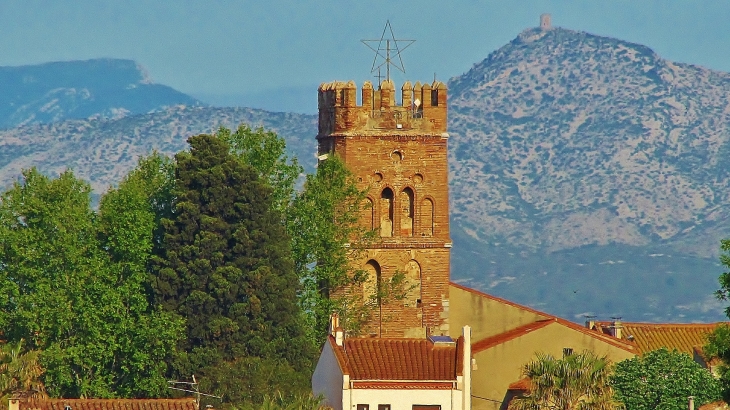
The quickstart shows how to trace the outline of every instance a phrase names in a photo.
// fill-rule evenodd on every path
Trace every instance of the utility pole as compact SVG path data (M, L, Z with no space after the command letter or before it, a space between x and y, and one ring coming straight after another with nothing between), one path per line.
M177 381L171 380L167 382L171 385L167 387L173 390L176 390L195 394L195 398L197 409L200 410L201 400L201 396L212 397L221 400L223 397L205 393L201 393L199 389L199 385L196 380L195 375L192 375L192 382L181 381ZM189 386L188 388L184 388L176 387L176 385L182 385Z

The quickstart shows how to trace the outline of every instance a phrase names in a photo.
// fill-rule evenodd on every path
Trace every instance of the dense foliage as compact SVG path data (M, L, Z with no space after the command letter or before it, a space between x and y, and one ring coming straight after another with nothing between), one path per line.
M15 392L20 391L26 392L32 399L48 397L47 396L44 384L41 380L44 370L40 363L40 352L35 350L27 351L23 348L23 339L16 342L9 342L0 346L0 409L8 409L8 401Z
M616 398L625 404L627 410L681 410L687 408L689 395L694 397L696 407L720 399L720 386L718 381L705 369L698 364L687 354L662 348L658 350L649 352L641 356L619 362L616 366L615 373L612 380Z
M721 359L722 363L717 370L719 373L723 397L726 401L730 401L730 328L726 323L717 327L709 337L707 345L704 347L704 351L707 356ZM728 301L730 297L730 239L721 240L721 250L720 261L725 270L719 277L720 289L715 293L719 300ZM726 307L725 312L730 319L730 307Z
M295 185L300 175L303 171L296 158L289 159L286 154L286 142L275 133L262 128L252 129L245 124L241 124L234 133L222 126L218 131L217 137L229 144L232 153L238 157L242 162L254 168L260 179L264 180L272 190L272 207L283 216L286 215L295 192Z
M720 285L720 289L716 292L716 296L721 300L727 301L730 297L730 239L721 240L721 249L720 262L726 271L722 273L719 278ZM730 305L725 309L725 313L730 319Z
M563 358L557 358L548 354L538 353L536 359L523 367L522 375L530 379L530 388L523 396L514 398L510 405L510 409L520 410L529 409L552 409L557 410L590 409L605 410L622 408L613 398L613 393L609 382L613 364L605 357L599 357L589 350L583 352L564 356Z
M366 237L366 232L356 224L359 216L358 211L364 198L364 193L358 190L352 176L341 159L334 156L320 162L315 175L308 175L302 191L295 199L289 214L288 229L292 234L292 245L297 271L302 282L300 302L304 311L308 312L306 319L310 330L309 339L313 343L323 340L330 314L338 310L346 323L348 315L344 311L348 304L347 295L336 293L347 284L354 283L361 279L357 271L353 271L348 259L359 250L349 246L353 239L362 240Z
M146 256L151 249L154 218L150 216L148 199L131 176L102 200L100 213L91 210L90 187L68 171L53 180L32 169L23 173L23 179L2 195L0 205L0 324L9 343L25 339L31 349L42 350L41 361L46 370L44 381L51 396L77 397L156 396L165 394L165 361L180 335L180 322L166 313L154 309L149 305L145 288L147 283Z
M254 169L231 155L228 144L215 136L201 135L189 138L191 150L176 155L175 201L173 217L161 219L164 232L162 250L153 260L155 301L166 310L186 319L186 333L179 346L184 353L175 365L183 376L204 367L246 356L287 359L290 363L304 363L307 357L296 299L298 283L286 234L279 215L272 206L272 190L260 180Z
M329 314L337 310L351 327L366 319L372 306L343 292L345 285L361 283L364 277L348 261L361 250L349 244L367 242L369 232L356 224L364 196L341 160L334 156L320 162L316 174L300 179L302 171L296 160L286 157L284 141L272 132L242 126L233 132L222 127L215 136L201 135L189 138L190 148L171 159L155 153L142 159L118 186L101 195L98 209L91 208L91 187L68 171L53 179L33 169L24 172L23 179L1 195L0 216L0 325L15 357L37 359L36 372L22 380L15 378L12 385L41 392L44 383L52 397L164 397L170 393L166 380L173 378L188 380L195 373L203 390L222 396L225 404L282 406L286 403L317 403L307 396L314 358L325 333ZM0 367L0 380L11 380L12 366ZM294 189L297 182L304 182L299 193Z

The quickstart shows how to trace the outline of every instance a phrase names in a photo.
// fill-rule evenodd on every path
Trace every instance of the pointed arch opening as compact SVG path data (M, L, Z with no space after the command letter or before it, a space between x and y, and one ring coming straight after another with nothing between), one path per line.
M380 265L374 260L370 260L364 265L363 269L365 272L365 280L362 285L363 291L363 302L367 304L375 304L380 305L380 295L381 273Z
M393 192L390 188L386 188L381 192L380 205L380 237L393 237L393 220L394 196Z
M421 203L421 235L425 237L430 237L434 235L434 202L429 198L425 198Z
M414 193L412 189L407 187L401 192L400 199L401 214L400 217L400 236L413 236L414 220Z
M404 270L405 272L406 289L407 291L404 305L410 307L417 307L421 305L422 298L421 287L422 277L420 264L415 260L410 260L405 266Z

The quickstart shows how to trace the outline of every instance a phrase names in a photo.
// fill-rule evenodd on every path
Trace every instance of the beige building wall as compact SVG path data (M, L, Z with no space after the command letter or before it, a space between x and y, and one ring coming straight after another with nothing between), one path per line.
M472 290L466 290L462 287L452 283L449 288L450 300L449 318L451 326L451 337L456 338L460 336L460 331L466 324L472 327L472 344L485 338L497 335L527 324L546 319L550 317L497 298L488 298Z
M635 356L632 348L618 340L606 335L584 329L580 326L538 311L498 298L475 291L452 283L450 287L450 319L453 329L457 329L466 324L472 326L472 346L476 349L472 352L477 368L472 374L472 409L477 410L492 410L501 408L506 397L509 385L522 379L521 369L524 365L535 358L535 352L541 352L551 354L556 357L562 357L564 348L571 348L576 353L588 349L600 356L606 355L612 361L617 362ZM491 337L486 347L479 342Z
M544 327L473 354L479 369L473 372L472 393L474 397L471 407L476 410L485 409L499 409L510 384L522 378L521 370L523 365L534 359L536 352L548 353L556 357L561 357L565 348L572 348L574 352L580 352L584 350L590 350L600 356L606 355L610 359L615 362L634 357L633 353L576 330L570 328L558 322L554 322Z

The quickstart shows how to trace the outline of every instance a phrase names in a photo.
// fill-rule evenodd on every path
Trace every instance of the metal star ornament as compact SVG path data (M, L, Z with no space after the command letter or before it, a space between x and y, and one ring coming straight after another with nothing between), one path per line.
M361 40L362 43L372 50L375 54L371 70L371 74L377 71L379 83L382 78L380 71L384 65L386 68L386 80L390 80L390 70L391 66L405 73L405 69L401 55L401 53L416 41L411 39L396 39L390 22L387 20L380 39L374 40ZM390 37L386 37L389 33Z

